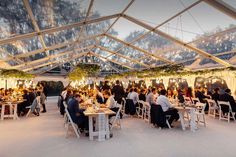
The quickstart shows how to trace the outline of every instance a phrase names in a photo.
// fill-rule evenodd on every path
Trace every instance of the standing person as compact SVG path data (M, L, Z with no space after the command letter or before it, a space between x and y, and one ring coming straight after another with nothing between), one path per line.
M114 95L114 96L115 101L117 101L117 103L121 104L122 100L123 96L124 98L125 93L123 88L120 84L119 80L117 80L116 83L116 85L112 88L111 93L112 91L112 95Z
M46 83L42 83L41 86L42 84L42 89L44 94L47 100L48 92L48 86L47 88Z
M157 99L157 104L161 105L163 111L165 115L169 115L171 116L169 120L169 124L171 125L171 123L175 120L176 122L179 118L179 115L177 110L174 108L173 108L168 99L166 96L167 92L165 89L163 89L160 91L160 95Z
M45 106L46 97L43 91L42 91L40 95L40 101L43 108L44 109L40 112L45 113L46 111L46 104Z
M102 88L102 91L108 90L109 92L111 89L111 88L108 84L110 83L107 81L106 80Z

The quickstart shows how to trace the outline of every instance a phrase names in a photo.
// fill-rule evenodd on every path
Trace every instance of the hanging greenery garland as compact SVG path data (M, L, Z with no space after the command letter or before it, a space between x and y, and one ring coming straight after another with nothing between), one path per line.
M148 69L147 69L140 71L131 71L119 74L115 74L107 76L106 75L106 79L118 79L126 77L135 77L139 78L156 77L166 77L176 75L180 76L199 75L210 74L208 73L214 74L215 72L230 71L236 71L236 67L230 67L218 69L210 69L194 71L189 71L185 70L183 65L181 64L177 64L179 65L167 65L159 67Z
M0 77L3 78L17 78L26 79L30 79L34 77L34 75L27 73L26 72L15 69L0 69Z
M96 64L78 64L76 68L71 72L70 72L68 76L71 81L81 80L86 77L96 76L100 69L100 66Z

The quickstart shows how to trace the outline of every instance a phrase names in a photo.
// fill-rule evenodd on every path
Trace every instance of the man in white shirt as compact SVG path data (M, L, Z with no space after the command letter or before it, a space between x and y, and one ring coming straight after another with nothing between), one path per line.
M117 108L119 108L119 105L115 100L113 95L111 95L110 91L105 91L104 93L104 97L107 98L106 104L105 104L108 108L112 109Z
M167 92L165 89L163 89L160 91L160 95L157 99L157 104L161 105L162 108L164 113L166 114L164 115L169 115L171 116L169 120L170 126L171 124L175 119L176 122L179 118L179 115L177 110L174 108L173 108L168 99L166 96Z
M139 100L139 96L137 92L137 88L135 88L133 92L130 93L129 98L130 99L132 99L135 106L137 104Z
M113 95L111 95L110 91L105 91L104 94L104 98L108 99L107 100L105 105L110 109L113 111L117 113L119 109L120 105L121 104L118 104L115 100ZM120 116L122 119L122 115L120 112ZM109 118L113 116L115 115L110 115Z

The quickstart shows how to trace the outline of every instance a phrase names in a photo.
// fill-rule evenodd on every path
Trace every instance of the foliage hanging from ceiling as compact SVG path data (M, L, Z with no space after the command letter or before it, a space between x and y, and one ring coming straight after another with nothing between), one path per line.
M100 66L96 64L78 64L76 68L71 72L70 72L68 76L71 81L81 80L86 77L89 77L96 76L96 75L99 71L100 70Z
M115 74L107 76L106 79L110 79L110 80L114 79L118 79L128 77L146 78L157 77L166 77L175 75L178 76L182 77L183 76L198 75L202 75L211 73L212 74L216 72L220 72L227 71L236 72L236 67L230 67L218 69L209 69L194 71L190 71L186 70L182 64L177 64L179 65L168 65L154 68L142 70L143 71L131 71L119 74ZM235 76L236 78L236 73Z
M3 78L15 78L26 79L30 79L34 77L34 75L27 73L26 72L15 69L0 69L0 77Z

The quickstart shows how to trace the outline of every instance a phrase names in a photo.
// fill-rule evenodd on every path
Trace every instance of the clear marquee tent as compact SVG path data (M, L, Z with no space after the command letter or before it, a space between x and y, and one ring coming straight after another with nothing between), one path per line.
M104 75L112 73L119 73L131 70L149 69L155 67L172 64L182 64L190 70L236 66L236 0L148 0L144 2L143 0L36 0L0 0L0 68L17 69L34 74L43 74L57 67L74 66L80 63L93 63L101 65L101 71Z

